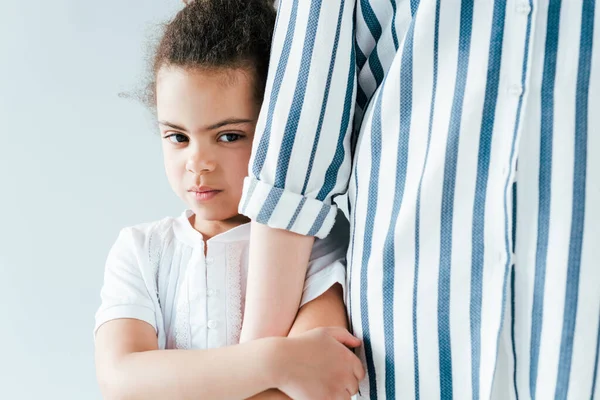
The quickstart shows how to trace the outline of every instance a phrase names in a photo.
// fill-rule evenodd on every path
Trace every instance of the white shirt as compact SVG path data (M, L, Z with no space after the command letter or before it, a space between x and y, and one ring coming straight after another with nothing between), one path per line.
M192 227L188 219L194 213L187 209L180 217L164 219L123 229L110 252L106 263L104 283L101 293L102 303L96 314L95 332L105 322L121 318L132 318L147 322L157 331L159 349L203 349L220 347L238 343L241 329L247 274L250 224L245 224L218 235L208 240L206 257L202 235ZM314 242L301 302L302 306L319 296L337 282L345 287L345 264L344 259L348 241L348 223L342 215L338 220L336 233L327 239Z
M352 241L348 254L348 305L353 331L365 343L358 352L368 372L360 392L364 399L581 399L600 398L600 1L588 0L285 0L280 3L264 100L255 135L253 154L240 210L255 221L302 234L325 238L336 216L335 195L348 194Z

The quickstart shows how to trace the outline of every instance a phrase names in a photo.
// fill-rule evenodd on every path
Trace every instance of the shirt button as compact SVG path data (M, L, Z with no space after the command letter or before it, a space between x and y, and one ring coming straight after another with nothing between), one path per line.
M511 85L508 90L510 94L515 96L519 96L521 95L523 90L521 85L520 85L514 84L516 85Z
M215 260L211 257L207 257L206 259L206 263L207 265L211 265L214 261Z
M531 9L530 5L527 3L524 2L517 4L516 9L517 12L524 15L528 15L530 13Z
M207 291L207 295L208 297L212 297L217 295L217 290L213 289L208 289Z
M218 322L214 320L209 320L207 325L209 329L216 329L218 325Z

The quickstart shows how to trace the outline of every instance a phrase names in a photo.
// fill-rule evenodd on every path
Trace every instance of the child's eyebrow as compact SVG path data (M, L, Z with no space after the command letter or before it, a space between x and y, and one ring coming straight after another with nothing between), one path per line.
M233 118L229 118L227 119L219 122L212 125L206 127L206 129L211 130L217 129L224 126L232 124L236 124L249 123L253 122L252 120L248 119Z
M174 129L184 131L186 131L186 129L175 124L171 123L167 121L159 121L157 122L161 125L167 126Z
M203 129L208 130L212 130L220 128L227 125L247 123L251 123L254 121L250 119L234 118L229 118L224 120L208 126ZM159 124L172 128L177 130L186 131L186 129L173 123L166 121L158 121Z

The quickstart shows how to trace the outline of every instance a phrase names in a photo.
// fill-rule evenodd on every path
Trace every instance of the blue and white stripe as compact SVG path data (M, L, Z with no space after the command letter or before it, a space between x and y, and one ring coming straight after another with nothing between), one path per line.
M358 352L369 372L361 387L361 398L482 399L600 399L599 369L600 323L600 7L595 0L508 0L504 1L446 0L283 0L280 4L268 82L240 211L261 223L307 235L327 236L336 215L335 196L348 194L352 234L348 257L348 307L353 330L365 343Z

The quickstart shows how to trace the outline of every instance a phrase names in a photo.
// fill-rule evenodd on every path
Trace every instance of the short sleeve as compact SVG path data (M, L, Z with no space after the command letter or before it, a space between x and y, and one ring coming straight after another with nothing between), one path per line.
M345 299L346 285L346 254L349 242L349 237L350 229L348 221L342 212L338 211L332 231L325 239L316 239L311 254L301 301L301 306L315 299L320 296L338 282L343 288Z
M156 330L155 304L143 276L140 260L142 255L145 241L142 234L129 227L121 231L116 242L112 247L106 261L103 286L101 290L101 304L95 315L94 337L100 326L111 320L126 318L137 319L148 323Z

